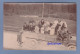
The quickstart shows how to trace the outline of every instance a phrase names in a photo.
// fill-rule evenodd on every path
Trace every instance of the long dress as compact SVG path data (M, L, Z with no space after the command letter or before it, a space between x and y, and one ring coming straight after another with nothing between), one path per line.
M35 33L39 33L39 27L37 26L35 26Z
M50 35L55 35L55 27L54 26L55 25L51 26L50 33Z
M41 33L44 34L44 27L41 27Z

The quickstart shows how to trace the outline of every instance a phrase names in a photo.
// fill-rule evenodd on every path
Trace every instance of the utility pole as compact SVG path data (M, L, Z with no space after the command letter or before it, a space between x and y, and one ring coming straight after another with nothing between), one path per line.
M42 14L42 19L44 16L44 4L43 2Z

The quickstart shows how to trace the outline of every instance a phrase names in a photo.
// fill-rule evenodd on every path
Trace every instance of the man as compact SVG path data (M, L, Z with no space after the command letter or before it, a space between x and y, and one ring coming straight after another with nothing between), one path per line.
M55 29L53 29L55 34L57 34L57 31L58 27L57 29L58 20L54 20L52 27Z
M38 25L39 27L39 31L41 34L41 28L44 24L45 23L44 19L41 19L41 20Z
M58 31L58 37L62 42L67 41L66 43L68 43L70 39L70 33L67 28L68 27L62 27L64 28L60 28L62 29ZM63 22L63 24L64 24L64 23Z
M58 33L59 28L60 30L61 23L60 25L61 20L60 22L59 18L57 24L56 22L55 31L56 36Z
M22 30L18 33L17 38L17 40L19 44L19 46L21 46L23 42L22 41L22 35L23 31Z
M34 20L30 20L32 21L29 21L29 31L33 32L35 29L35 24Z
M67 28L67 24L64 20L61 28L61 29L66 28Z
M25 30L27 30L27 26L26 21L23 26L23 30L27 31Z
M22 28L24 31L29 31L29 23L27 22L28 23L25 22Z
M67 27L67 23L63 20L61 22L61 19L57 25L56 29L56 33L57 32L63 28L64 27L68 28Z
M63 27L67 28L67 23L63 20L59 22L60 26L59 29L60 31L62 27Z
M45 34L49 34L50 32L50 22L46 21L45 20L44 27L44 32Z
M17 40L20 45L21 46L23 42L22 41L22 35L24 31L28 30L28 25L25 21L24 24L22 28L19 32L17 36Z

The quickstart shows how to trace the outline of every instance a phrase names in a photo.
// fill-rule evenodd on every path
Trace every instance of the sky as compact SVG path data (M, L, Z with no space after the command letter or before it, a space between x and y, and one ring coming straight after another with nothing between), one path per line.
M72 5L77 3L48 3L46 4L50 4L61 5ZM26 5L30 4L28 5L35 4L42 4L40 3L4 3L7 4L14 4L12 5L17 4L21 4L22 6L22 4L24 5L28 4Z

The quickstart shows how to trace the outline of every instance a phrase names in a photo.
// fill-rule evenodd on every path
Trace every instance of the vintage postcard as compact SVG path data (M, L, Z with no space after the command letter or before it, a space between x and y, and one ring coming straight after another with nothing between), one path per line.
M4 2L3 6L4 8L3 7L4 12L3 19L3 48L7 50L76 50L76 25L77 21L76 12L76 3L12 3Z

